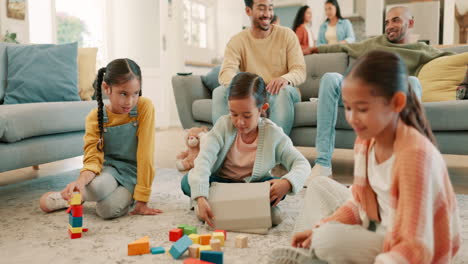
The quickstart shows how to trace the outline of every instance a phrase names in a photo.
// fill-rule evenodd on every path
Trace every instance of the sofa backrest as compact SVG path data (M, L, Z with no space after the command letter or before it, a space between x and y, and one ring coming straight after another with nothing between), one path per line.
M347 68L348 64L348 57L346 53L330 53L326 54L314 54L305 56L306 68L306 81L299 86L301 93L302 101L308 101L312 97L317 98L318 96L319 86L321 78L325 73L330 72L336 72L344 74Z

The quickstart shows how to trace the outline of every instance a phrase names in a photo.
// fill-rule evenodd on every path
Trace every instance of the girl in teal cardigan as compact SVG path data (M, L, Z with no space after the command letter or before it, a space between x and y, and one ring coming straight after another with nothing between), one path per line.
M234 77L229 88L228 101L230 114L221 117L207 135L192 169L181 181L182 192L198 203L198 217L209 225L213 227L213 214L208 200L209 196L209 187L212 182L230 183L235 182L258 182L269 181L271 185L270 192L270 200L273 206L272 212L278 212L276 205L288 194L295 194L302 189L305 179L310 173L310 164L300 152L293 146L292 142L282 129L266 118L262 117L268 108L266 85L263 79L256 74L241 72ZM278 164L282 164L289 172L281 178L273 178L269 172ZM278 217L272 214L272 218Z

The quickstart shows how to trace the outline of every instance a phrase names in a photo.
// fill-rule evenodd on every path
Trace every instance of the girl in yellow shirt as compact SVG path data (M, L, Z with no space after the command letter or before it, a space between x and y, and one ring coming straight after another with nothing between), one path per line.
M96 201L96 213L104 219L116 218L126 214L134 204L134 208L131 214L153 215L162 213L161 210L149 208L147 204L150 196L154 173L153 159L154 155L154 108L150 100L141 96L141 74L140 67L133 61L129 59L116 59L98 71L96 95L98 107L89 113L86 120L86 132L84 138L84 166L77 180L68 184L61 192L49 192L43 195L40 200L40 207L45 212L50 212L67 207L67 202L74 191L81 192L84 201ZM109 98L109 104L104 105L102 98L102 89Z

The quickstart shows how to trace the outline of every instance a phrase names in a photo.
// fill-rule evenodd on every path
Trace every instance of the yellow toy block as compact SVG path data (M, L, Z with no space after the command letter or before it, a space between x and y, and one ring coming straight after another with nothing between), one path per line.
M207 245L205 246L200 246L199 251L200 255L202 251L212 251L212 250L211 246Z
M147 236L144 237L139 239L129 244L128 245L128 255L130 256L135 255L150 254L149 237Z
M71 233L81 233L83 232L83 228L81 227L76 227L74 228L70 225L68 225L68 227Z
M192 258L199 258L200 256L200 251L199 251L201 246L197 244L194 244L189 246L189 257Z
M200 244L200 235L196 234L190 234L188 237L192 240L193 244Z
M82 197L80 193L73 193L73 194L69 202L70 205L81 205L82 203Z
M214 232L212 235L212 239L219 239L222 247L223 245L224 247L225 237L223 232Z
M211 234L202 234L204 235L200 235L200 243L198 244L203 245L209 245L210 243L211 238Z
M222 251L221 247L221 243L219 239L211 239L210 241L210 245L213 251Z

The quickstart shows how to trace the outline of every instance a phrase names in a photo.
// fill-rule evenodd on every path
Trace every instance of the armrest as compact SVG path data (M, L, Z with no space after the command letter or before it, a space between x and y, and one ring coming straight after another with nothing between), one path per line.
M193 116L192 109L192 105L195 100L204 99L211 99L211 95L208 90L203 84L199 75L180 76L176 75L172 77L172 82L175 99L179 117L183 127L185 129L200 125L200 123L196 121Z

